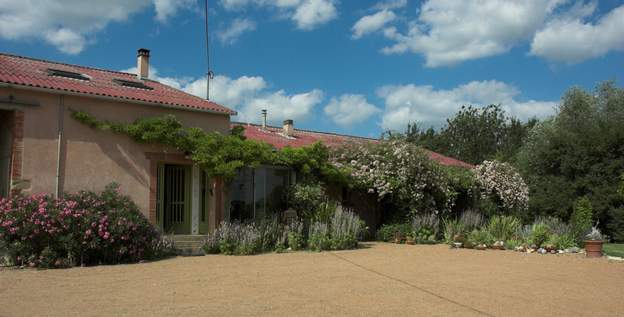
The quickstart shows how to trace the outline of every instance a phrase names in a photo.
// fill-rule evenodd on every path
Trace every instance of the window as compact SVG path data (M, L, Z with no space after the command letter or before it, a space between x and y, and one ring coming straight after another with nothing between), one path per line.
M237 221L244 222L261 219L276 215L285 210L285 206L283 200L284 192L290 184L291 173L289 169L275 166L262 166L257 168L247 168L240 170L231 184L230 192L231 196L229 212L229 217L230 221Z
M91 79L90 78L83 74L78 73L74 72L56 69L48 69L47 71L49 76L54 76L67 78L87 81Z
M153 90L153 88L148 86L141 82L119 79L113 79L113 82L125 87L137 88L140 89Z

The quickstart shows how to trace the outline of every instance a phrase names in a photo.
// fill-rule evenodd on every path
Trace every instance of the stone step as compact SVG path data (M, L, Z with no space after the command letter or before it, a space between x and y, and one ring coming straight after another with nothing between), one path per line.
M168 235L167 238L173 242L173 246L175 250L176 254L183 256L193 256L204 255L202 247L206 238L206 235Z

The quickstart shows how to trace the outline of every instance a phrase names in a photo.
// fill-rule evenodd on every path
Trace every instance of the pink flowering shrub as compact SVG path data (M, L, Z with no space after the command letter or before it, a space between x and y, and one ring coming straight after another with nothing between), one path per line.
M454 203L455 195L443 170L438 164L429 159L423 149L404 140L397 139L373 144L355 145L338 150L332 158L332 162L337 168L348 171L353 180L353 185L375 195L381 200L391 201L396 208L406 210L411 216L430 213L437 214L449 212Z
M67 194L63 199L56 199L48 195L35 195L27 197L16 197L0 200L0 239L4 244L13 263L19 265L27 265L33 267L64 267L85 264L109 264L135 262L145 259L151 259L166 255L167 251L158 232L139 211L137 206L128 197L119 194L117 185L111 184L101 193L85 191L73 194Z
M476 180L482 191L483 196L490 198L497 202L499 206L503 211L512 212L512 211L524 213L528 209L529 194L529 190L524 180L514 167L507 163L495 161L484 161L474 169L474 173Z

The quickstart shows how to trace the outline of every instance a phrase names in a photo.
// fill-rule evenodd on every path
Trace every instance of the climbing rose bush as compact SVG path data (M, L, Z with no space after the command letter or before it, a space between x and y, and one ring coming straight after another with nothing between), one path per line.
M475 177L482 190L483 194L490 197L495 196L505 210L516 210L523 211L528 209L529 191L528 187L520 175L510 164L496 161L485 161L474 169Z
M155 258L166 255L168 251L167 247L156 230L140 212L137 206L127 196L119 195L118 186L112 184L100 193L85 191L73 194L68 194L62 199L56 199L49 195L42 194L25 197L21 196L0 200L0 239L7 249L9 262L16 265L25 265L33 267L64 267L85 264L109 264L135 262L145 259Z
M379 199L388 198L398 202L413 214L426 213L439 213L449 211L454 202L454 193L451 189L445 174L437 163L430 160L425 152L419 147L403 140L392 140L374 144L360 145L354 145L344 148L336 153L332 159L333 164L340 169L348 171L358 186L365 189L370 193L378 194Z

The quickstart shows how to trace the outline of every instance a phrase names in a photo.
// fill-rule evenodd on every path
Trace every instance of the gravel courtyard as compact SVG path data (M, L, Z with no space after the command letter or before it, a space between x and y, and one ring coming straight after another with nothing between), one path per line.
M418 246L372 243L359 250L320 253L304 252L239 257L225 256L181 257L150 263L55 270L0 269L0 316L299 316L560 316L624 316L624 263L609 262L605 259L585 259L578 255L550 255L524 254L507 251L450 250L446 245Z

